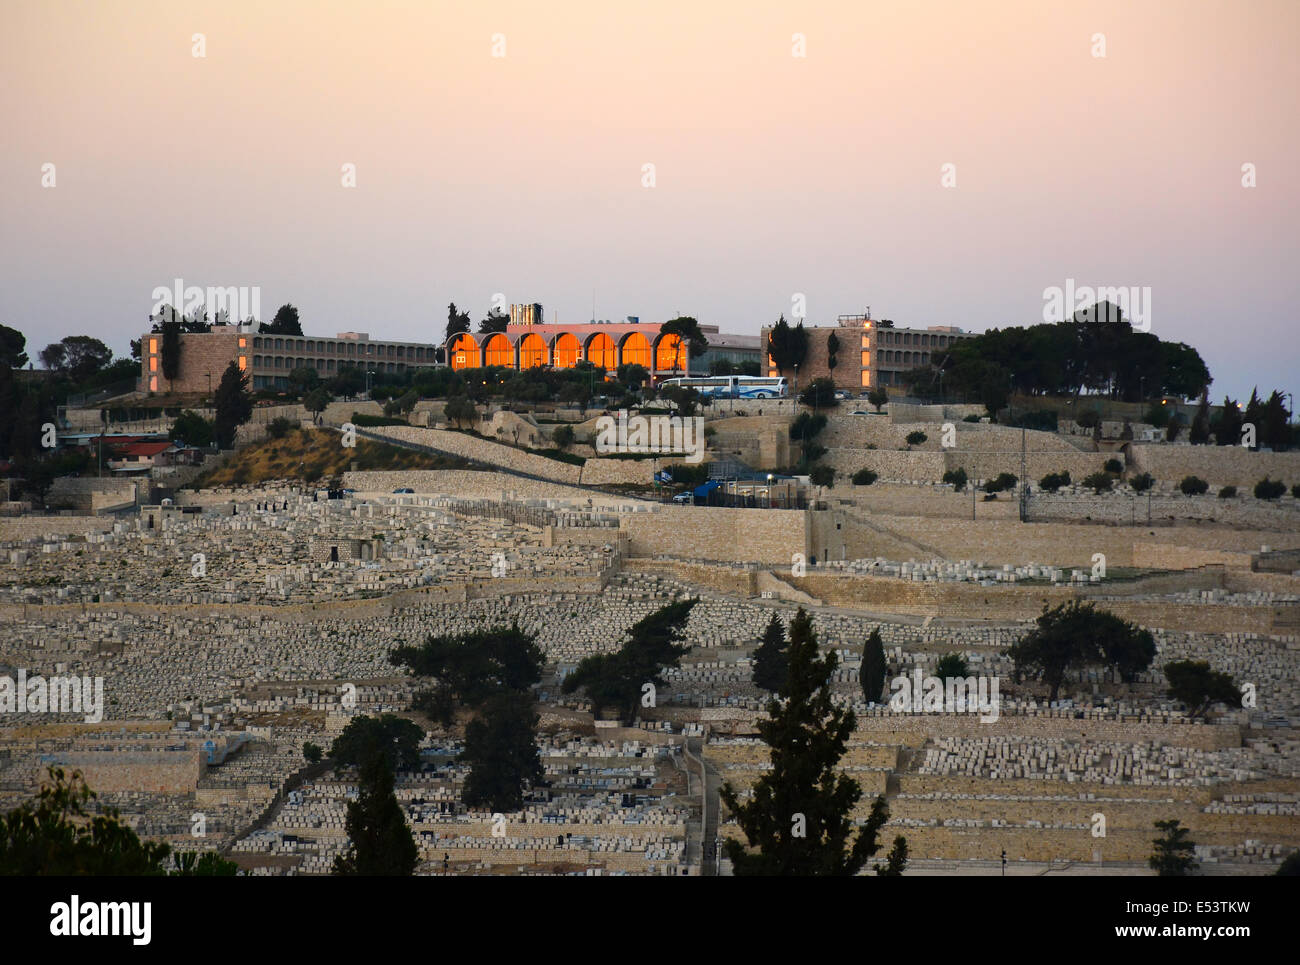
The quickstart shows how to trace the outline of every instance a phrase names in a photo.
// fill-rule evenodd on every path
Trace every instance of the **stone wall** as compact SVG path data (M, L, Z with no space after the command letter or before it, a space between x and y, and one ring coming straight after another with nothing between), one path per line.
M0 541L22 541L38 538L110 532L115 521L108 517L84 516L26 516L0 518Z
M440 451L540 477L547 480L564 483L577 484L580 479L582 467L536 455L508 446L478 438L461 432L405 426L386 426L366 429L368 435L428 446Z
M1213 486L1234 485L1248 493L1263 476L1285 481L1288 486L1300 483L1300 452L1272 453L1254 452L1238 446L1133 445L1131 449L1131 459L1136 471L1150 472L1156 479L1174 483L1189 475L1199 476Z
M687 559L766 563L789 566L793 555L807 552L806 521L803 511L664 505L655 513L625 515L619 524L628 534L633 557L651 557L663 555Z
M581 468L579 480L582 485L613 485L626 484L646 486L652 485L655 459L623 459L589 458ZM667 465L667 460L660 460L660 466Z

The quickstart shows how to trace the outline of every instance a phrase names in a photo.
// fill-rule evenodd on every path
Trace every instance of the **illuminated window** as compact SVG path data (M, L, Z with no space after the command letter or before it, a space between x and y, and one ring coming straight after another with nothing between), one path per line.
M238 361L240 370L246 370L248 361L247 356L240 355Z
M861 352L861 361L862 367L866 368L870 366L870 352L865 350Z
M151 372L158 372L158 359L156 356L152 356L149 360Z
M150 391L158 391L158 377L155 375L150 377Z
M239 336L239 348L243 349L247 347L247 338L244 336Z
M861 385L864 387L870 387L870 374L869 370L862 370L862 376Z
M156 354L158 350L158 340L155 338L151 338L149 341L149 350L151 354Z
M869 336L864 334L861 339L861 347L864 349L868 349L870 346L870 340Z

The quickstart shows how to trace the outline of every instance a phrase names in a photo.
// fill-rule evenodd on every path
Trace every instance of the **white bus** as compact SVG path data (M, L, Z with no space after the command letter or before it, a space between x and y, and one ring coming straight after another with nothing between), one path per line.
M786 398L788 394L787 380L783 377L739 376L723 376L676 378L667 379L660 383L660 388L675 386L695 389L703 396L718 398L749 399Z

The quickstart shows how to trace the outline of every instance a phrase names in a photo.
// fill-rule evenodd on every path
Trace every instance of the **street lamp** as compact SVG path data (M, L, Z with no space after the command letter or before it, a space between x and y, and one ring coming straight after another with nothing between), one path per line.
M774 477L773 473L767 473L767 496L770 509L772 507L771 490Z

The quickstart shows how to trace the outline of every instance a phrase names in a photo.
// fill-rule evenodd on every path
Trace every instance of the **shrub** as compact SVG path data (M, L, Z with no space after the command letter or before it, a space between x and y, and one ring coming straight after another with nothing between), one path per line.
M962 421L966 423L979 423L981 416L974 414L963 417Z
M1113 486L1113 479L1111 475L1103 471L1091 474L1083 480L1082 485L1092 489L1095 494L1099 494L1111 491Z
M961 491L965 488L968 478L963 467L953 470L949 470L944 473L940 482L952 484L956 491Z
M1148 491L1153 487L1155 480L1150 473L1144 472L1135 476L1130 479L1130 484L1134 491L1139 493Z
M789 429L789 436L791 440L810 440L817 436L825 427L827 423L827 417L820 413L814 414L802 411L792 422Z
M1200 495L1206 493L1209 487L1207 482L1193 475L1189 475L1180 482L1178 487L1181 492L1186 495Z
M919 445L927 441L927 434L919 430L909 433L906 437L906 441L908 445Z
M572 426L567 424L563 424L556 428L552 434L552 440L557 448L562 450L567 449L574 441L575 435Z
M1079 414L1075 421L1081 427L1090 429L1097 428L1100 424L1100 418L1097 412L1093 411L1086 411Z
M1059 427L1058 417L1056 412L1049 410L1036 410L1019 414L1005 424L1014 427L1023 427L1029 429L1050 432L1057 432Z
M1222 499L1232 498L1237 495L1237 488L1231 484L1223 487L1219 490L1218 497Z
M1111 458L1104 465L1104 471L1110 473L1118 475L1122 475L1124 471L1123 463L1119 459Z
M1300 499L1300 484L1296 484L1291 487L1291 494L1295 499Z
M878 478L878 474L872 470L864 468L853 474L852 481L854 485L858 485L865 486L873 484Z
M956 677L964 678L969 675L968 663L960 653L950 653L944 655L937 663L934 675L941 679Z
M824 464L819 464L812 467L809 473L810 482L814 485L821 487L829 487L833 485L835 474L835 470L831 466Z
M277 417L267 424L267 432L272 438L277 439L283 438L294 426L292 422L286 417Z
M1064 486L1069 485L1071 481L1068 471L1058 473L1049 473L1042 478L1039 483L1040 488L1049 492L1055 492Z
M995 493L1014 489L1018 481L1016 476L1010 473L1003 472L993 479L987 480L983 487L986 493Z
M1286 490L1286 486L1284 482L1280 481L1272 481L1267 476L1255 484L1254 491L1254 495L1257 499L1266 500L1271 500L1279 498Z

